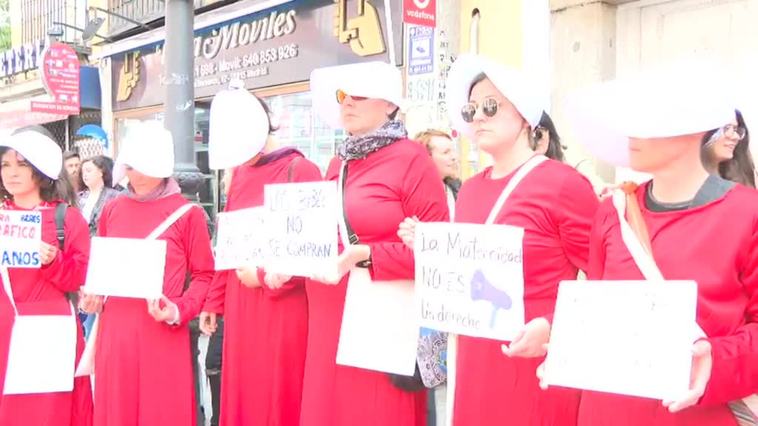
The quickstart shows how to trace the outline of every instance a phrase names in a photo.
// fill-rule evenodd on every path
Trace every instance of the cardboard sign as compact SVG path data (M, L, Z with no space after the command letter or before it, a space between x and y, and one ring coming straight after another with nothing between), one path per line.
M24 211L0 210L0 266L10 268L30 268L35 269L41 267L40 249L41 245L41 213L37 211Z
M161 297L163 290L167 245L165 240L153 240L101 237L93 237L92 242L86 282L83 291L88 294L149 299L157 299Z
M652 282L648 281L565 281L560 285L550 340L550 346L545 365L544 380L547 384L582 389L665 400L675 400L688 390L692 358L692 324L696 322L697 284L691 281Z
M266 270L270 272L309 277L326 273L325 268L333 264L336 269L338 231L337 189L334 182L309 182L265 185L264 194L269 240L270 259L266 261Z
M454 224L446 223L421 223L416 226L415 254L416 276L415 282L417 309L421 326L457 334L507 341L511 340L524 326L523 279L523 229L506 225Z
M265 209L260 207L221 213L218 214L218 220L215 253L215 267L217 271L223 270L236 269L244 266L253 267L263 266L263 261L267 252L267 239L264 226Z

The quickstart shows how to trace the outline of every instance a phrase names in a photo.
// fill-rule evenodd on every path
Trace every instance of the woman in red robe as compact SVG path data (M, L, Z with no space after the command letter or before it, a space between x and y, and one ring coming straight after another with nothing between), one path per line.
M235 271L217 271L201 317L200 326L207 335L216 331L216 315L224 315L224 325L220 415L220 425L250 425L297 426L299 422L308 325L308 307L303 277L290 278L286 281L263 270L243 267ZM217 95L211 107L210 163L212 168L227 168L234 167L225 210L229 212L264 205L264 185L278 183L320 181L321 173L317 166L293 148L277 148L275 140L269 134L276 130L271 126L266 105L244 89L222 92ZM248 135L243 141L237 135Z
M679 401L665 401L588 391L582 393L579 421L581 426L629 425L672 426L721 426L738 425L737 418L755 418L741 399L758 392L758 195L756 191L708 173L701 162L701 149L725 132L733 131L734 107L724 95L723 80L716 80L705 71L707 64L690 65L686 63L597 87L577 95L573 107L578 133L591 152L608 162L650 174L653 179L640 185L634 193L647 233L654 261L666 280L695 280L698 286L697 323L705 335L694 343L693 374L690 392ZM601 205L594 223L591 240L589 278L597 280L638 280L645 279L621 236L619 218L611 199ZM634 211L627 207L627 217L631 223Z
M8 268L13 295L4 294L0 306L0 384L5 383L5 379L11 334L14 320L14 311L7 297L12 297L20 315L72 315L72 322L76 324L76 332L69 337L76 340L76 360L71 359L72 364L78 361L85 346L81 326L72 313L72 306L64 293L77 291L84 282L90 247L89 233L86 222L80 212L71 206L75 205L73 191L62 168L61 150L47 131L41 128L25 128L0 141L0 153L2 181L0 188L3 210L40 211L42 220L41 269ZM74 391L12 395L0 395L0 425L13 425L87 426L92 424L92 397L89 377L74 378ZM64 219L64 246L60 250L56 229L56 209L60 203L68 204Z
M81 302L82 309L90 313L100 311L95 358L95 425L124 426L195 425L197 416L188 323L199 314L206 297L213 274L213 259L205 213L198 207L191 207L157 238L167 242L163 297L159 300L147 301L133 298L111 297L104 303L100 296L85 295ZM114 172L114 181L120 181L125 173L129 180L129 193L114 200L104 207L99 224L98 235L104 237L131 238L145 238L188 201L181 195L179 185L170 177L173 172L173 145L171 136L159 121L136 124L126 138Z
M511 343L460 335L448 350L449 357L456 360L448 373L448 410L454 425L575 425L580 393L574 390L554 389L543 392L534 373L544 354L542 345L547 339L560 281L576 279L579 269L587 269L590 227L598 202L589 181L572 168L558 161L544 159L517 184L495 217L493 224L505 224L524 228L523 248L525 327ZM492 156L494 164L463 183L456 204L455 223L485 223L504 188L527 162L534 161L538 139L536 131L543 113L539 89L519 72L478 56L462 55L451 68L448 90L451 119L456 127L474 140L481 149ZM399 232L405 241L412 245L415 220L407 219Z
M340 148L339 157L332 160L326 175L327 180L337 181L342 160L347 161L347 176L344 192L347 221L362 243L345 248L340 257L338 282L327 283L306 279L309 308L309 329L301 419L302 426L350 426L358 424L368 426L426 426L426 394L424 390L412 392L397 388L386 373L335 364L347 288L348 270L360 263L367 268L373 280L414 279L413 254L396 235L397 226L407 216L415 216L428 221L447 221L448 217L445 192L437 170L424 147L408 139L403 124L395 119L402 91L401 78L397 69L385 63L371 62L349 66L318 69L311 76L315 110L333 127L343 127L350 136Z

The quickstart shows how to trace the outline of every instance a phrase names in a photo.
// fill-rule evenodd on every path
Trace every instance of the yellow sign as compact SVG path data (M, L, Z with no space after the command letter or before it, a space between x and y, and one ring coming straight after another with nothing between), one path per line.
M132 94L134 88L136 87L140 80L140 70L141 66L140 55L140 51L126 54L124 62L119 73L117 95L116 100L120 102L128 100Z
M337 7L335 19L335 35L341 43L349 43L353 52L360 56L369 56L379 54L385 52L384 38L378 13L376 8L367 0L357 0L358 6L358 12L356 17L348 19L347 12L347 4L348 0L335 0Z

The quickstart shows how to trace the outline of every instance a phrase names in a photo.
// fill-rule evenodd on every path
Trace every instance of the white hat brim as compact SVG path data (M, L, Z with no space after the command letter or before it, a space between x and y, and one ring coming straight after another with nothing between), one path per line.
M216 170L221 170L239 166L261 152L265 145L269 134L269 117L260 102L255 96L243 89L220 91L212 100L210 111L209 146L209 168Z
M55 180L59 178L62 169L63 161L61 149L57 143L48 137L39 132L29 129L9 135L6 135L0 138L0 146L10 148L17 152L42 173L49 178Z

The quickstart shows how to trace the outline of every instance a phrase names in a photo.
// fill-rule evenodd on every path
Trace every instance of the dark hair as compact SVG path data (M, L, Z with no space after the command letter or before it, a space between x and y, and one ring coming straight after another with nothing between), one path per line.
M551 159L563 162L565 158L563 150L567 148L561 144L561 140L556 128L550 116L545 112L543 112L538 126L535 130L534 135L535 143L541 139L543 135L542 132L547 131L549 139L549 143L546 151L545 156Z
M734 150L732 159L720 162L718 165L718 174L723 178L732 181L754 188L756 187L755 180L755 168L749 148L749 131L747 127L742 114L739 110L735 110L736 119L738 126L745 129L745 136L736 146ZM711 138L719 129L713 129L704 135L702 141L703 148ZM705 164L713 160L708 151L704 148L702 157Z
M112 159L105 156L100 155L85 159L82 163L82 167L86 163L90 162L98 168L101 172L104 185L107 188L112 187L113 174L112 174L114 163ZM87 188L83 180L83 173L79 173L79 186L83 189Z
M268 131L270 135L279 130L279 127L277 127L273 126L271 119L271 112L270 108L267 104L266 102L256 95L254 95L257 100L259 101L265 112L267 116L268 122L268 126L269 130Z
M63 154L63 160L64 162L70 159L75 158L80 158L78 151L74 150L68 150L70 151L65 151Z
M482 72L477 75L472 81L470 85L468 93L468 97L470 98L472 92L474 87L475 86L479 83L488 78L486 74Z
M43 201L50 202L61 200L71 206L76 206L76 195L72 186L67 177L65 168L61 167L61 170L57 179L54 180L46 176L36 167L33 164L29 163L32 170L32 178L39 184L40 197ZM13 199L12 195L5 189L0 178L0 197L5 200ZM0 158L12 149L3 146L0 150Z

